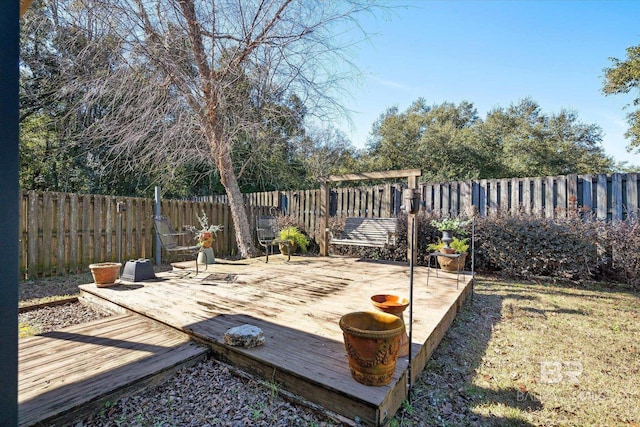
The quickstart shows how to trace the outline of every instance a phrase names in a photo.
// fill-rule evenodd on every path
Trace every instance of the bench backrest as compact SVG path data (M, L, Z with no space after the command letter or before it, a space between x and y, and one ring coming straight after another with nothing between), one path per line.
M397 220L396 218L370 218L348 217L345 221L345 227L340 239L353 240L363 240L387 242L390 234L396 234Z

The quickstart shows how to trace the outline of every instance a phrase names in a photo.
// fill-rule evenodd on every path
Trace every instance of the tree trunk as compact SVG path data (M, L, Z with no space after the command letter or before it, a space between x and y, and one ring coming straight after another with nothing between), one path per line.
M254 245L250 227L243 199L234 170L230 152L227 145L224 141L218 140L218 152L216 157L222 183L225 188L229 202L239 254L241 258L250 258L256 256L257 251Z

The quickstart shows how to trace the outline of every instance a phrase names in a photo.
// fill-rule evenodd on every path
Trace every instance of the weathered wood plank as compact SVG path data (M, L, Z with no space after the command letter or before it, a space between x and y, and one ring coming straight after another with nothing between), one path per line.
M638 218L638 209L640 208L638 194L638 173L631 173L627 174L626 191L626 198L627 202L626 207L627 215Z
M555 178L556 184L556 201L555 212L557 216L566 217L568 212L567 197L567 177L563 176L559 176Z
M52 266L52 256L55 252L55 242L53 233L55 218L51 213L55 212L52 197L52 193L48 192L43 193L42 212L42 247L39 256L42 260L42 276L51 276L53 271Z
M534 178L533 181L533 211L532 209L533 214L540 217L544 216L543 202L544 198L543 191L543 178Z
M587 217L596 211L594 210L593 189L593 179L592 175L581 175L580 178L582 179L583 187L582 195L583 199L582 205L584 212Z
M27 237L28 259L28 278L37 278L39 273L39 261L38 257L39 249L39 222L38 213L39 195L34 191L28 191L28 208Z
M412 176L414 177L418 177L422 175L421 169L410 169L408 170L387 171L379 172L368 172L356 174L335 175L331 175L327 178L327 182L355 181L362 180L388 179L397 178L403 178Z
M67 199L64 193L56 193L56 274L61 275L67 273L68 257L67 253L65 249L68 247L67 235L67 226L68 224L66 202Z
M450 200L451 206L450 211L452 217L456 217L461 214L460 203L460 191L459 182L454 182L450 184Z
M599 174L597 177L596 191L597 199L596 213L598 219L607 219L608 214L607 191L607 175L603 174Z
M509 211L510 194L509 191L509 180L505 179L501 179L499 182L499 205L498 209L501 214L507 214Z
M522 211L522 208L520 199L521 195L520 180L517 178L512 178L510 182L511 189L510 198L510 205L509 210L510 214L514 215L517 213Z
M487 190L488 184L488 180L484 179L479 181L478 190L479 190L478 207L480 216L486 216L487 214L488 197Z
M64 418L69 425L74 423L73 415L82 410L91 410L91 403L107 396L118 396L123 392L143 387L159 375L166 375L184 364L192 364L203 357L207 350L190 342L187 335L161 327L156 323L135 315L127 314L75 326L41 336L19 340L19 426L25 426L40 422L59 422ZM39 351L45 357L44 361L36 356ZM52 364L50 358L57 358Z
M487 188L487 195L488 207L487 214L491 216L497 215L498 211L498 200L499 202L498 193L498 180L488 180L486 190Z
M530 215L533 209L532 186L532 182L530 178L523 178L522 183L522 202L523 212Z
M555 216L554 195L555 191L554 186L554 177L548 176L543 180L544 192L543 200L544 206L544 216L548 218L554 218Z
M611 209L612 215L612 219L617 220L623 220L623 199L622 201L623 194L622 189L623 183L621 174L617 173L614 173L611 178L612 183L611 186L611 198L612 204Z
M444 210L444 206L442 202L442 188L440 183L433 184L433 200L434 212L438 215L442 216L446 216L447 212Z

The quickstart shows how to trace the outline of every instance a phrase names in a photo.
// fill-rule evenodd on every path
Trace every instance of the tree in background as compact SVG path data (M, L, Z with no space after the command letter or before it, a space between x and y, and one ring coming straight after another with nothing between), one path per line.
M396 107L389 108L373 126L368 152L369 158L361 162L369 167L383 169L421 168L426 181L438 181L512 177L558 175L574 173L609 173L614 165L612 159L606 156L601 145L601 129L595 125L588 125L579 121L576 113L564 110L557 114L548 115L542 113L539 105L530 99L525 99L507 108L497 108L489 112L484 121L479 118L473 104L464 101L459 104L446 103L430 106L421 97L404 112L399 112Z
M305 138L298 145L296 151L296 157L305 169L305 180L298 188L303 189L318 187L319 178L335 174L345 174L354 171L351 167L357 154L355 149L346 135L340 130L330 126L325 127L308 127Z
M604 69L605 73L605 77L603 91L606 95L634 93L633 106L637 108L628 114L628 122L630 127L624 135L631 140L627 150L640 153L640 45L627 48L627 57L623 60L611 58L612 66Z
M490 167L480 173L483 178L495 178L562 175L577 173L610 173L614 165L613 159L605 155L602 145L602 131L597 125L581 123L574 111L562 110L558 113L549 115L542 112L540 106L533 100L526 98L506 108L497 108L489 112L485 120L478 124L479 140L483 149L491 153Z

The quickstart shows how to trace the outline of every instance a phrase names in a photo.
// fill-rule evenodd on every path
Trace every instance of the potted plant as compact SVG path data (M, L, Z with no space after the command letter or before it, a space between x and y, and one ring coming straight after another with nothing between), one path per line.
M202 216L195 215L200 225L200 228L190 225L184 227L193 233L198 245L201 247L197 262L203 264L210 264L215 263L215 255L212 247L217 232L223 229L223 225L209 225L209 221L206 213L202 210Z
M429 223L442 233L442 241L444 244L444 253L449 252L449 248L455 234L459 236L467 234L465 227L470 223L470 220L463 220L459 218L444 218L440 220L433 220Z
M436 257L441 268L446 271L454 271L462 270L464 266L468 252L469 247L468 238L460 239L453 237L447 248L443 239L439 239L437 243L432 243L427 245L427 249L432 252L437 252L443 254Z
M302 233L297 227L293 226L289 226L282 229L278 232L278 239L281 243L279 245L281 253L285 254L289 254L288 250L292 251L289 253L295 253L298 247L303 253L305 253L310 242L307 236ZM283 243L288 242L288 246Z

